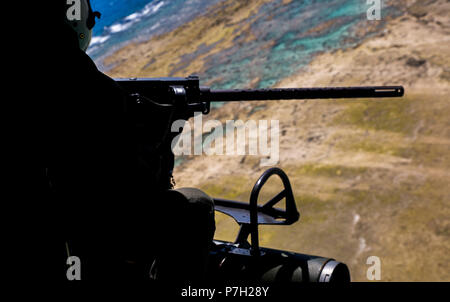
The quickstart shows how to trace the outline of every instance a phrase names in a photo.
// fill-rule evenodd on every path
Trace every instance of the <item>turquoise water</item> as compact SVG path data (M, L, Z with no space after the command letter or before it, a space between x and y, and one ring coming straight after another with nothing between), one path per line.
M358 24L365 26L367 6L365 1L355 0L341 0L293 1L287 5L282 5L282 0L278 0L263 6L259 12L250 20L252 33L258 38L254 41L240 45L239 42L245 40L245 36L239 37L236 41L236 46L208 58L207 68L203 77L212 83L212 88L241 88L249 86L255 78L260 78L255 88L266 88L272 86L282 79L291 75L307 65L317 53L350 47L358 43L358 39L353 38L352 29ZM318 31L310 31L324 24L329 24Z
M250 33L246 32L236 38L233 46L206 58L205 70L198 73L204 83L211 83L211 88L238 88L249 87L251 82L255 88L266 88L272 86L282 79L295 73L306 66L317 53L352 47L366 37L355 37L353 32L357 26L367 26L366 12L369 7L364 0L293 0L287 5L283 5L281 0L275 0L262 6L260 10L245 21L250 27ZM155 35L172 30L203 14L207 7L223 0L146 0L93 0L93 7L103 12L103 16L94 32L93 43L87 53L93 57L100 69L106 71L108 67L102 65L102 59L108 54L131 41L145 40ZM188 63L209 50L215 45L204 47L182 58ZM394 9L383 9L382 16L395 14ZM257 38L246 42L248 33ZM377 23L379 30L383 25L383 20ZM176 72L175 67L170 74L160 76L170 76Z

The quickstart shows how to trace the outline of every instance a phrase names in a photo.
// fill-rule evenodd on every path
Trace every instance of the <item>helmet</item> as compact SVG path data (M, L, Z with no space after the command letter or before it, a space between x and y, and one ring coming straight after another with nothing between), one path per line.
M98 12L93 12L89 0L71 0L66 2L66 12L65 21L76 33L78 38L79 44L81 50L86 51L90 43L92 36L92 29L95 25L95 17L100 18L101 14Z

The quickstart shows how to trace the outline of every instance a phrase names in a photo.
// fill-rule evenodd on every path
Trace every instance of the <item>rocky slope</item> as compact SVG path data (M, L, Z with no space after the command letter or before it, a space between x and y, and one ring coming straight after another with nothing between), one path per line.
M298 223L287 227L262 227L261 243L265 246L333 257L349 264L354 281L366 281L367 257L374 255L381 258L383 281L450 281L450 195L448 191L450 176L450 108L449 104L450 76L450 2L443 0L414 1L395 1L402 14L391 19L370 38L350 49L320 54L305 68L298 73L277 83L278 87L337 86L354 85L404 85L407 93L403 99L378 100L308 101L244 103L228 104L212 112L207 119L230 120L255 120L264 119L280 121L280 161L278 165L289 174L302 218ZM108 59L113 68L108 72L112 76L136 75L140 76L184 75L200 70L202 65L202 56L186 65L180 66L174 74L172 64L188 52L184 46L195 48L206 41L218 41L219 45L210 52L225 47L246 28L238 25L265 1L226 1L227 5L216 9L222 14L208 14L183 28L143 44L129 45ZM213 196L243 200L247 200L252 186L265 167L259 167L259 156L195 156L186 159L176 169L176 185L200 187ZM218 213L216 238L232 240L237 229L230 218ZM264 197L269 197L278 191L278 183L273 180L263 192ZM203 35L205 41L193 41L197 29L214 28ZM369 22L363 22L359 31L371 30ZM221 16L228 18L229 27L220 22ZM144 68L155 56L158 60Z

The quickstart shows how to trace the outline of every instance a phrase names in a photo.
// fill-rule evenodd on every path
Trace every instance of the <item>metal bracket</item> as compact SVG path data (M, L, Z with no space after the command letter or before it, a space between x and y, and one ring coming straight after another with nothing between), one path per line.
M259 224L280 225L289 225L294 223L299 220L300 215L297 210L292 190L288 177L283 170L275 167L269 169L264 172L255 184L252 190L250 198L250 203L245 203L237 201L215 198L215 209L234 218L241 227L238 235L234 243L241 247L248 248L249 244L247 240L249 235L251 235L251 254L254 256L260 256L258 226ZM278 175L282 181L284 188L281 192L276 195L262 206L258 206L258 199L260 191L269 178L274 175ZM286 206L285 210L273 207L278 203L285 198L286 200Z

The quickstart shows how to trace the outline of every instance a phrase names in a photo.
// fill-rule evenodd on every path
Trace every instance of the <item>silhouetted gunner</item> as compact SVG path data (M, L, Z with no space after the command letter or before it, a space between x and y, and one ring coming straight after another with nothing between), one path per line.
M42 172L47 195L47 203L53 205L58 222L55 227L61 240L61 251L81 258L82 279L93 279L148 278L153 257L157 259L152 269L152 276L157 279L181 281L202 279L206 265L206 261L215 228L214 221L214 207L212 199L198 189L186 188L172 190L171 173L173 154L157 147L153 138L168 126L155 112L154 120L160 125L153 134L139 133L127 111L127 97L112 79L100 72L85 52L89 44L92 29L99 14L92 11L89 1L82 1L81 20L68 20L67 14L71 6L60 0L61 9L56 28L51 31L56 34L52 47L48 49L50 62L47 71L57 79L48 90L48 96L40 101L44 109L40 125L40 137L43 162ZM65 278L67 272L62 269L61 278ZM67 268L63 254L62 267Z

